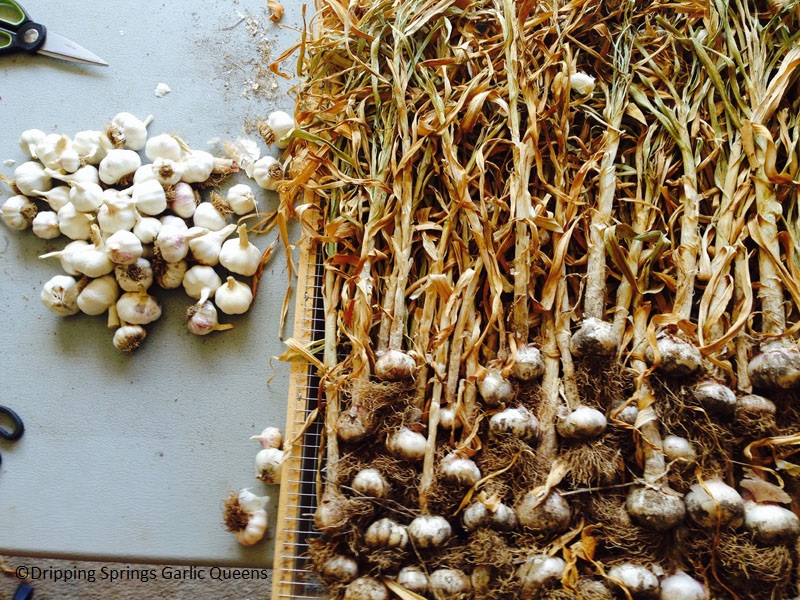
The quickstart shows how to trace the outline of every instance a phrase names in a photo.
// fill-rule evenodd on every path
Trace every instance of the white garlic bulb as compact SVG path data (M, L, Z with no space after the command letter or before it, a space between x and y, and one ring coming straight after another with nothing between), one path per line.
M426 594L429 589L429 582L427 574L419 567L413 565L404 567L398 572L397 579L397 583L406 589L414 593L422 595Z
M156 281L161 288L166 289L178 289L182 284L183 279L188 269L188 262L184 259L181 260L173 262L159 261L154 269L156 277Z
M403 426L391 436L389 438L386 445L389 452L398 457L410 461L418 461L424 458L427 441L426 437L421 433L413 431L407 427Z
M353 581L358 575L359 571L358 564L354 558L343 555L335 555L324 562L320 570L323 576L338 581L347 583Z
M489 368L484 377L478 384L478 389L486 404L493 407L502 405L509 402L513 399L514 391L511 382L503 376L499 369Z
M198 192L189 184L181 181L177 181L168 192L168 208L178 216L185 219L193 218L197 207L200 201Z
M593 92L595 85L595 77L583 72L575 72L570 77L570 87L575 93L581 96L587 96Z
M147 136L147 127L153 120L152 114L143 120L141 120L129 112L119 112L112 120L107 129L106 134L115 147L124 147L131 150L138 151L145 147Z
M215 306L208 298L208 290L205 290L198 302L187 309L187 328L189 332L198 335L207 335L215 331L224 331L234 327L230 324L220 324L218 320L218 313Z
M521 526L534 531L553 533L563 531L568 527L572 516L572 510L564 497L553 489L543 498L540 490L531 490L525 494L515 508L518 520Z
M376 358L374 370L375 376L379 379L387 381L396 381L412 379L417 368L416 362L412 356L407 353L400 350L390 348L384 351L380 351L376 354Z
M235 274L246 276L251 276L255 274L261 261L261 251L253 244L249 242L246 225L242 224L237 229L239 238L228 240L222 244L219 254L219 263L225 268Z
M216 231L225 227L228 223L226 217L210 202L200 202L196 207L192 218L195 226L203 227L212 231Z
M271 483L280 484L281 480L282 465L286 457L284 452L278 448L267 447L262 449L256 454L255 461L255 472L256 478L267 483Z
M549 582L560 579L563 575L566 567L565 561L559 557L552 557L545 554L537 554L527 559L517 570L517 576L519 577L521 584L520 592L526 597L532 597L537 594L540 588Z
M112 272L114 265L106 251L99 229L96 225L91 225L91 239L92 243L77 249L72 258L72 266L79 273L91 278L97 278Z
M709 529L728 526L737 527L742 524L744 517L744 501L741 495L733 488L729 486L719 479L713 479L705 482L692 485L689 492L685 495L684 500L686 511L691 520L698 525Z
M59 226L61 233L72 240L86 240L90 238L91 234L91 228L95 218L92 214L78 211L71 202L65 205L57 211Z
M202 265L214 266L219 263L219 256L223 243L236 229L236 224L230 224L217 231L209 231L204 235L195 238L189 241L189 249L194 259Z
M226 200L236 215L244 215L254 211L256 207L256 201L255 196L250 186L246 184L236 184L229 188L226 195Z
M103 201L97 210L96 218L99 229L105 233L113 233L119 231L131 231L136 224L139 217L133 206L131 199L127 194L121 193L111 187L103 191Z
M73 137L73 148L85 164L98 165L112 146L110 141L104 132L93 130L86 130L76 133Z
M384 498L388 496L389 490L389 484L379 470L372 468L366 468L360 470L355 476L350 484L353 490L362 495L378 498Z
M20 134L19 143L20 148L29 158L36 158L36 148L39 143L44 140L47 134L41 130L33 128L25 130Z
M545 368L543 359L539 348L532 344L521 344L517 349L514 357L514 361L511 372L511 376L522 381L531 381L539 378L543 375Z
M114 275L121 289L126 292L135 292L139 290L141 285L146 290L151 286L154 280L154 274L150 262L146 259L141 257L131 264L119 264L114 267Z
M77 304L81 312L88 315L99 315L104 313L117 301L119 294L119 287L113 275L105 275L89 282L80 292L77 298Z
M295 127L295 121L293 117L284 111L273 111L268 116L265 123L266 127L262 127L265 135L265 142L269 145L274 144L279 148L284 149L288 144L288 140L285 139Z
M61 180L67 183L84 182L100 183L99 172L98 168L96 166L87 164L81 167L72 174L64 174L59 171L51 171L47 169L45 170L52 178Z
M8 198L0 207L0 215L5 225L12 229L19 230L24 230L30 227L37 214L37 205L24 195L15 195Z
M514 408L507 408L500 412L495 414L490 418L489 427L490 434L495 436L502 435L513 435L525 441L530 441L537 437L539 430L539 422L530 410L522 406Z
M253 295L249 286L237 280L231 276L228 276L226 282L217 289L214 295L214 301L218 308L224 313L230 315L243 314L248 310L253 300Z
M226 501L225 521L228 529L232 531L237 541L243 545L250 546L263 539L267 528L267 514L266 507L269 500L268 496L259 497L247 489L243 489L236 495Z
M648 594L655 594L659 591L660 585L659 581L655 574L649 569L643 566L630 563L625 563L612 567L608 572L608 578L612 581L626 588L633 596Z
M363 576L354 580L345 588L343 600L389 600L390 594L388 589L385 584L373 577Z
M123 230L119 230L109 236L105 243L105 248L111 261L119 265L134 264L142 255L144 250L141 242L137 236L132 232Z
M156 179L150 179L134 184L132 191L132 200L137 210L144 215L151 216L158 215L165 211L167 207L167 197L164 189L160 182Z
M253 165L252 177L261 188L273 191L277 190L278 185L284 178L284 171L282 166L278 160L271 156L267 155L257 160Z
M169 225L161 227L155 241L155 244L162 258L167 262L177 262L182 260L188 255L189 249L189 241L206 233L205 229L197 227L186 229Z
M163 186L169 186L174 185L181 181L183 170L183 164L168 158L159 157L155 159L152 165L152 172L156 180Z
M204 291L211 296L222 283L222 280L213 268L209 266L199 265L195 265L187 270L182 282L186 294L192 298L200 299Z
M70 187L65 185L59 185L61 186L56 186L47 191L41 191L37 190L32 193L32 195L43 198L53 211L57 211L69 202L69 197Z
M662 444L664 454L667 459L672 460L680 460L688 463L693 462L696 458L696 453L690 441L685 438L670 434L664 437Z
M406 526L400 524L389 518L383 518L372 523L367 529L364 535L364 540L367 546L374 548L405 548L408 543L409 538Z
M45 192L51 189L52 185L52 178L45 172L45 168L39 162L33 161L26 161L17 166L14 171L14 184L21 194L25 196L31 196L38 192Z
M481 476L480 470L472 459L463 456L456 452L451 452L443 458L440 464L440 469L444 480L467 487L471 487L480 480Z
M107 185L111 185L116 184L122 180L132 176L141 165L141 158L134 150L115 148L108 151L105 157L99 163L98 169L100 181Z
M182 150L179 142L170 134L162 133L148 138L145 144L145 154L150 161L154 163L157 158L165 158L174 161L180 160L182 155Z
M434 597L448 600L466 597L472 592L472 586L470 578L461 569L441 568L435 570L430 574L429 579L430 589Z
M80 274L74 267L74 259L77 254L90 244L83 240L76 240L66 245L61 251L50 252L39 256L40 259L53 258L58 258L61 264L62 270L66 273L70 275L76 276Z
M705 600L709 597L705 586L699 581L682 571L679 571L674 574L666 577L661 583L659 600Z
M33 219L31 226L34 234L38 237L44 239L53 239L59 237L61 234L59 226L58 217L57 213L53 211L39 211ZM0 213L2 212L2 208L0 208Z
M162 222L158 219L154 217L142 217L144 218L139 218L133 228L133 232L140 240L144 244L151 244L155 242L162 226Z
M424 515L416 517L408 526L407 531L410 539L415 546L419 548L433 548L438 547L445 543L452 535L452 528L449 522L444 517L436 515Z
M144 325L158 319L161 315L162 310L160 301L155 297L150 295L142 288L136 292L127 292L121 295L116 304L116 310L119 317L123 322L136 325Z
M60 170L59 158L60 154L64 147L63 140L68 138L62 134L54 133L49 133L37 145L35 151L35 158L42 163L43 166L54 170Z
M113 345L119 350L125 352L130 352L134 351L140 347L146 336L146 330L140 325L123 325L116 330L113 336Z
M607 425L607 421L605 415L599 410L586 406L580 406L573 411L566 410L565 412L559 414L559 418L556 424L557 431L562 437L574 439L587 439L597 437L603 434Z
M86 181L70 182L70 201L79 212L95 212L102 204L104 200L103 188L98 184Z
M77 304L77 298L80 290L77 281L72 276L66 275L56 275L46 282L43 287L41 292L40 297L45 306L54 313L59 316L69 316L79 312L79 308Z
M208 152L198 150L194 150L182 158L182 169L181 180L187 183L201 183L206 181L211 175L214 169L215 163L214 157Z

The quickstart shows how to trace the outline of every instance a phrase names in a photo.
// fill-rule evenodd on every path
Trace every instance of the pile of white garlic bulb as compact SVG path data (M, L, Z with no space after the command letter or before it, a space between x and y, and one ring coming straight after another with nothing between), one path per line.
M258 213L256 194L248 183L236 183L223 192L200 193L233 172L240 172L252 178L258 187L274 190L282 176L282 166L272 158L268 181L261 177L260 151L247 157L219 158L205 151L193 149L177 136L164 133L147 135L152 116L142 120L127 111L116 115L104 131L90 129L70 136L30 129L21 133L19 144L27 159L16 167L10 184L14 193L0 206L0 216L8 228L30 231L45 240L66 239L63 249L43 254L41 258L58 258L64 272L45 282L40 296L44 304L58 316L107 314L115 347L126 352L137 349L145 338L147 325L162 315L161 299L152 290L182 288L195 302L187 309L187 329L198 336L228 329L233 325L218 323L218 310L230 316L247 312L254 298L250 279L261 265L262 251L249 240L245 219ZM280 123L290 116L279 112ZM280 131L282 137L292 130Z

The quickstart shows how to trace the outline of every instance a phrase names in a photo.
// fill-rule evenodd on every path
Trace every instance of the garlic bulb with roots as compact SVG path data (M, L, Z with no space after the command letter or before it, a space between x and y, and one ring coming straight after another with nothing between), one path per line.
M777 408L774 402L762 396L754 394L745 394L737 398L735 412L737 419L749 418L766 418L773 417L776 413Z
M585 317L579 327L572 335L570 343L570 350L573 355L585 357L590 356L607 357L615 354L619 341L613 324L594 317Z
M113 345L119 350L125 352L131 352L136 350L141 346L146 336L146 330L140 325L126 325L117 328L113 337Z
M697 347L681 338L667 331L661 331L656 337L656 346L660 356L657 368L669 376L680 377L697 373L702 367L702 357ZM645 351L645 357L648 363L652 365L656 358L652 347L648 345Z
M344 591L343 600L389 600L390 594L388 589L385 584L373 577L364 576L357 578L347 585Z
M176 262L167 262L162 260L158 260L153 262L154 273L157 284L164 289L175 289L180 287L183 279L189 267L187 261L184 259Z
M390 436L386 445L389 452L401 459L409 461L419 461L424 458L427 441L427 437L404 426Z
M98 170L100 181L107 185L112 185L117 184L124 180L129 180L136 171L141 165L141 158L135 151L128 149L111 149L101 161L98 166Z
M443 479L446 481L468 487L472 486L480 480L481 476L481 471L473 460L455 451L446 455L440 462L440 471Z
M359 471L352 480L351 485L352 489L357 493L365 496L377 498L387 498L390 488L389 484L386 479L378 469L372 468L364 468Z
M284 139L295 127L295 120L291 115L284 111L277 110L270 113L264 122L260 124L259 131L267 145L275 144L279 148L283 149L287 146L288 141Z
M210 202L205 201L197 204L192 219L194 225L205 228L212 231L220 230L228 224L226 217Z
M662 445L665 457L670 460L676 460L688 463L694 462L696 458L696 453L690 441L682 437L669 434L664 437Z
M742 524L744 515L744 501L741 495L733 488L729 486L719 479L712 479L701 483L697 483L691 486L689 492L685 495L684 500L687 514L692 521L701 527L712 529L719 527L731 527L736 528Z
M364 541L367 546L371 548L404 548L408 545L409 538L407 527L389 518L382 518L369 525L364 535Z
M557 430L560 435L566 438L577 439L588 439L600 436L604 433L607 425L607 421L604 414L599 410L586 406L580 406L572 411L565 409L559 413L556 425Z
M757 503L751 500L746 500L744 504L744 527L751 532L760 543L768 545L775 545L793 543L800 535L800 519L793 511L774 504L765 504Z
M408 354L399 350L389 349L378 353L374 368L375 376L379 379L389 381L412 380L416 369L416 361Z
M259 159L253 164L252 177L256 182L258 186L266 190L275 191L280 183L284 178L284 173L283 168L279 161L271 156L267 155Z
M533 597L537 594L542 587L549 583L560 580L563 575L566 568L566 563L562 558L549 556L545 554L536 554L525 560L517 569L517 576L520 582L520 591L524 596Z
M500 502L489 502L480 498L466 507L462 514L462 524L465 530L472 531L482 527L490 527L497 530L509 532L516 529L519 522L515 511L507 505Z
M645 527L658 531L664 531L676 526L684 520L686 509L682 496L667 487L654 485L646 485L641 487L634 488L627 496L625 505L628 513L636 522Z
M348 583L357 578L359 574L359 569L357 561L352 557L340 554L337 554L327 559L320 567L320 573L325 577L340 582Z
M233 324L220 324L217 309L208 298L208 290L206 289L198 301L187 309L187 328L189 332L198 335L207 335L216 331L225 331L233 328Z
M682 571L677 572L663 579L660 586L660 600L705 600L709 598L708 592L705 586L699 581Z
M703 409L704 408L709 413L718 417L728 418L733 416L737 402L737 398L735 392L722 383L715 380L705 380L696 384L692 389L692 394Z
M507 408L495 414L490 418L489 425L490 435L494 436L505 435L512 435L526 441L534 440L538 436L539 430L539 422L531 411L523 406L519 406L514 408Z
M568 527L572 517L572 509L562 495L555 490L551 490L543 498L544 490L533 489L527 492L515 507L518 522L523 527L538 532L554 533L563 531Z
M402 568L397 575L397 583L407 590L417 594L423 595L427 593L430 587L428 575L418 566L411 565Z
M436 515L421 515L412 520L408 525L407 530L410 540L415 547L425 549L438 547L442 545L451 537L453 533L451 525L444 517Z
M513 387L510 381L504 377L499 369L491 368L486 371L484 377L478 382L478 391L488 406L495 407L503 405L511 401L514 396L514 392Z
M472 586L470 578L465 572L460 569L448 568L440 568L431 572L429 576L429 584L431 593L437 598L448 600L466 597L472 590Z
M76 314L80 310L77 303L77 300L80 288L75 278L69 275L56 275L46 282L43 287L40 296L43 303L49 310L59 316L65 317Z
M246 489L242 489L237 493L233 493L226 499L224 519L227 529L232 532L239 543L246 546L251 546L263 539L267 528L267 515L266 506L269 500L268 496L261 497Z
M612 582L623 587L631 594L635 597L642 595L654 595L659 592L660 584L656 575L648 568L630 563L623 563L609 569L607 576Z
M768 341L761 345L758 353L748 362L748 372L752 385L757 389L773 390L790 389L800 386L800 349L791 341L782 338Z
M516 379L523 381L532 381L538 379L543 375L545 368L540 349L536 346L532 344L523 344L518 347L514 356L514 360L511 371L511 376Z

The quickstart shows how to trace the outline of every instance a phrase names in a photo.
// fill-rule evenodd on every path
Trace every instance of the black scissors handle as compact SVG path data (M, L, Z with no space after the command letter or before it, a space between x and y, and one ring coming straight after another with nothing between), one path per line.
M12 422L13 427L10 431L0 426L0 437L10 441L15 441L22 437L24 430L24 423L17 413L5 406L0 405L0 415L6 415Z
M42 25L33 21L19 3L12 0L0 0L0 54L6 54L23 51L33 53L39 50L46 40L46 28Z

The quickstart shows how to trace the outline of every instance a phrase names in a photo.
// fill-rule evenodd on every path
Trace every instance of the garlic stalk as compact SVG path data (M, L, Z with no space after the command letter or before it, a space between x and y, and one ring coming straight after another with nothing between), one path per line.
M264 537L267 527L267 515L266 506L269 500L267 496L261 497L257 496L248 489L243 489L236 493L232 493L226 501L224 518L227 529L233 533L237 541L243 545L248 546L254 545Z
M225 268L235 274L246 276L251 276L255 274L260 263L261 257L261 251L253 244L249 242L246 225L242 224L237 228L238 234L238 238L229 240L222 244L219 254L219 263Z

